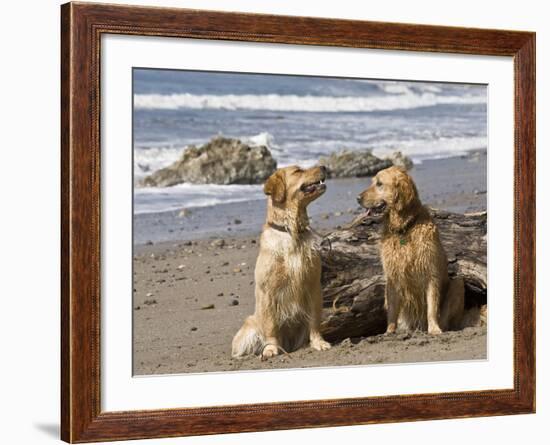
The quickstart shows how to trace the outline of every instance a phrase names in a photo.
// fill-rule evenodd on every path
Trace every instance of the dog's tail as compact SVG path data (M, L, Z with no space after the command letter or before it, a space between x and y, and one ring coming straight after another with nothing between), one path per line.
M233 339L232 344L232 356L236 358L252 354L258 355L262 352L265 342L263 336L259 330L254 315L247 317L247 318Z

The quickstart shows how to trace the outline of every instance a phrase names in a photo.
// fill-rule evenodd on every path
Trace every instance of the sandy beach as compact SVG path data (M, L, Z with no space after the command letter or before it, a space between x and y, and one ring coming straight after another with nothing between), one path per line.
M480 327L430 336L424 333L385 335L344 339L327 352L318 352L307 348L263 362L255 357L238 360L231 358L230 347L232 338L244 319L254 311L254 287L253 274L258 248L258 237L265 213L265 201L251 201L190 210L182 217L175 212L140 215L134 221L134 292L133 296L134 374L139 375L260 369L340 366L478 359L486 359L486 327ZM462 157L425 161L411 171L425 205L456 212L472 212L486 210L486 156L481 152ZM311 226L324 233L351 220L358 211L354 198L370 182L369 178L330 180L326 194L310 207Z

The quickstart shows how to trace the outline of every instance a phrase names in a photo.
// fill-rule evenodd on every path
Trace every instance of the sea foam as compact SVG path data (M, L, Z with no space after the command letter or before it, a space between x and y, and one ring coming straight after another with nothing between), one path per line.
M311 112L361 112L384 111L428 107L443 104L486 104L486 95L466 95L462 96L450 95L439 95L432 92L416 94L407 89L398 88L404 94L394 94L382 96L354 97L311 96L267 94L255 95L251 94L239 95L198 95L186 93L165 95L157 94L135 94L134 99L134 106L138 109L208 109L231 110L257 110Z
M215 205L264 199L263 189L261 185L244 185L188 184L180 184L172 187L154 188L134 188L134 213L137 214L177 211L183 208L189 208L206 207Z

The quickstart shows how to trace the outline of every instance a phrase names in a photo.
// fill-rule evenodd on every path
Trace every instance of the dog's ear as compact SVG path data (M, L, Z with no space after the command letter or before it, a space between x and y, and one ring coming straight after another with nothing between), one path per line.
M413 181L405 170L400 169L400 173L394 177L394 206L399 211L403 211L418 202L418 194L417 189Z
M271 196L273 203L281 203L285 201L286 195L286 187L283 175L281 171L277 171L272 174L264 184L264 194Z

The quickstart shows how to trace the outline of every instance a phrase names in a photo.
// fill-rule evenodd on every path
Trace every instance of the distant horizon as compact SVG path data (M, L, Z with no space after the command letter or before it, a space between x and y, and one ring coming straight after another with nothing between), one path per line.
M313 75L279 74L244 72L190 70L155 68L145 68L133 67L134 94L147 94L153 92L150 87L162 81L165 94L178 93L182 84L190 80L195 81L199 75L202 84L214 88L210 94L222 92L235 81L239 83L243 76L247 76L249 84L263 85L267 82L277 85L292 83L298 83L303 88L308 88L312 81L329 85L340 82L372 83L370 84L385 83L389 85L396 84L407 84L421 86L441 86L470 88L474 90L481 89L486 90L487 84L481 83L455 82L447 82L424 80L370 78L344 77ZM225 83L219 83L222 76Z

